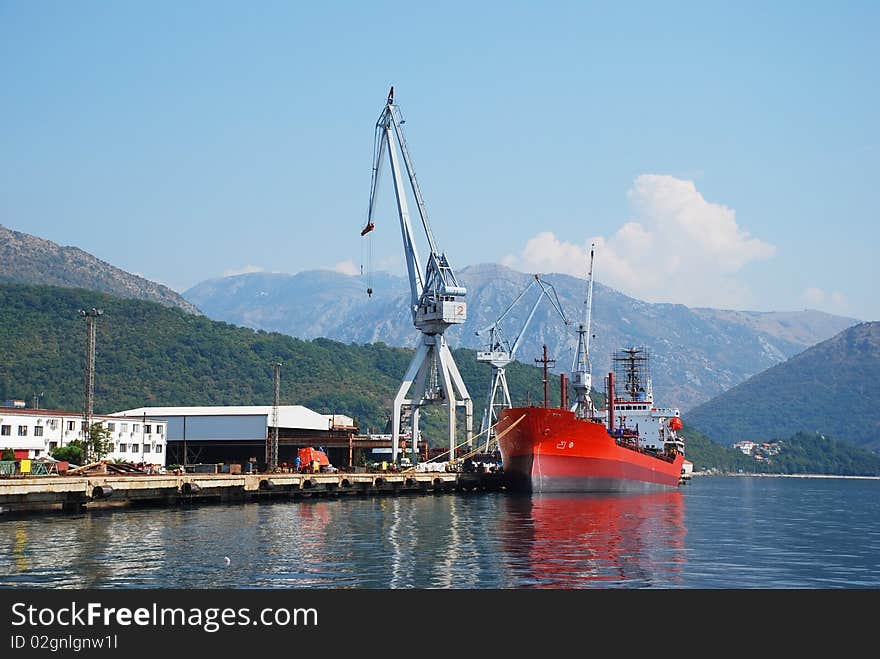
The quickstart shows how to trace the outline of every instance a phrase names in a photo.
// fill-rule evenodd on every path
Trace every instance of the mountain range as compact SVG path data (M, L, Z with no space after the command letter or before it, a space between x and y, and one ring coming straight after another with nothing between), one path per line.
M26 233L14 231L0 224L0 282L16 282L41 284L95 290L119 297L152 301L193 314L200 314L199 310L168 287L122 270L76 247L64 246Z
M674 304L656 304L637 300L596 282L594 288L591 356L595 383L602 389L603 375L609 370L612 351L628 345L646 346L652 356L651 365L657 403L688 409L706 401L750 377L855 324L858 320L811 310L784 312L758 312L695 308ZM409 312L409 288L407 280L383 272L360 278L322 269L292 274L250 273L205 281L183 292L183 297L213 319L308 339L319 337L362 344L380 341L394 346L413 347L418 337ZM468 319L463 325L450 327L446 335L452 346L484 350L488 335L476 332L495 322L515 298L526 289L535 277L497 264L481 264L459 270L458 279L467 287ZM584 313L586 280L562 274L540 275L555 288L568 325L546 299L540 304L515 356L521 361L532 364L546 342L557 372L570 369L576 346L576 328ZM540 289L535 285L505 319L501 328L511 341L520 333Z
M729 444L742 440L763 442L787 437L796 433L824 433L874 451L880 451L880 410L874 401L880 381L880 322L869 322L855 325L784 362L754 376L689 412L688 421L716 441Z
M325 270L304 271L298 274L252 273L205 281L180 294L159 283L128 273L76 247L68 247L0 225L0 281L45 284L94 290L120 297L152 301L193 314L206 313L210 318L257 329L279 332L303 339L325 337L344 342L367 344L380 341L398 347L414 347L417 337L408 308L410 287L404 278L378 272L362 278ZM644 345L652 355L653 376L657 401L687 410L858 322L854 319L809 310L788 312L751 312L688 307L674 304L654 304L634 299L597 282L594 291L592 356L594 379L599 388L610 365L612 351L627 345ZM458 277L468 288L468 321L446 332L451 346L484 349L488 336L476 332L490 325L534 280L534 276L493 263L462 268ZM567 322L545 301L539 306L515 357L525 363L534 363L546 342L557 373L569 369L575 353L577 325L584 313L585 280L561 274L542 275L542 279L556 288ZM535 285L506 318L501 329L511 341L521 332L539 289Z

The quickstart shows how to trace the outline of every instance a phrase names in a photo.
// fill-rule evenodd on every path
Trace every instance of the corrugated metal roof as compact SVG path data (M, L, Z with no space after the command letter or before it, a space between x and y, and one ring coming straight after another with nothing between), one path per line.
M160 417L207 416L265 416L267 428L271 426L273 406L212 406L210 407L145 407L122 411L114 414L120 416L141 415L145 413L149 416ZM323 415L303 406L295 405L283 405L278 407L279 417L279 427L315 430L329 430L333 415Z
M41 408L4 408L0 407L0 416L5 415L9 417L15 416L32 417L70 417L83 419L83 411L73 411L53 410ZM135 416L128 417L125 412L113 413L109 415L103 414L92 414L92 420L97 421L112 419L116 417L123 417L130 418L134 421L143 421L143 410ZM161 419L152 419L148 417L146 421L150 422L161 421Z

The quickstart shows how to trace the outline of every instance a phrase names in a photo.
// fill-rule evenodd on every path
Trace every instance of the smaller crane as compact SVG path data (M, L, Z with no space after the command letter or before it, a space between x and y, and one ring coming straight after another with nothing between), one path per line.
M593 269L595 244L591 245L588 273L587 293L584 303L584 318L578 329L578 344L571 371L571 381L575 394L571 409L579 419L595 417L595 411L590 395L592 383L591 368L589 349L591 334L591 317L593 290Z
M494 435L492 428L497 418L497 408L512 407L505 370L506 366L512 362L521 343L523 336L541 301L546 297L557 311L566 325L570 324L566 318L555 289L550 283L541 279L539 275L535 275L525 288L504 311L495 322L475 333L479 335L489 332L489 343L487 351L477 351L477 360L490 363L492 367L492 377L482 421L481 433L486 432L485 452L489 451L491 440ZM522 327L511 343L502 332L501 324L515 306L535 286L540 287L540 291Z

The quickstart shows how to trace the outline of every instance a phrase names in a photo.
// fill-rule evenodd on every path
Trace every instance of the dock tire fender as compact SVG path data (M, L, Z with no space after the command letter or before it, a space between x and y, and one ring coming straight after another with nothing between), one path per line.
M113 495L114 489L109 485L98 485L93 488L92 493L92 499L103 499L108 498Z
M191 495L199 492L201 488L196 483L191 481L186 481L181 486L181 492L185 495Z

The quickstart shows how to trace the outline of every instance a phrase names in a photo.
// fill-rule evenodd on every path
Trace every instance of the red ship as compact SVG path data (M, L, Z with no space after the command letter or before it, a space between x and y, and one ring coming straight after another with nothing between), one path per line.
M509 488L541 492L608 492L651 491L675 488L681 483L684 460L683 441L674 436L674 429L681 427L678 415L669 417L663 450L648 444L629 428L618 426L610 428L600 419L578 418L573 411L556 408L519 407L501 410L496 428L506 482ZM661 417L657 425L664 423Z
M509 407L499 413L495 431L502 458L502 466L509 488L540 492L614 492L663 490L678 487L682 479L684 461L684 440L677 435L682 426L679 410L675 408L659 408L654 405L647 350L643 347L625 348L612 355L613 371L607 375L607 409L595 409L590 396L591 380L589 349L593 256L591 251L585 318L578 331L579 344L572 370L572 384L575 394L574 404L567 410L566 377L562 376L562 408L548 407L546 345L544 361L544 407Z

